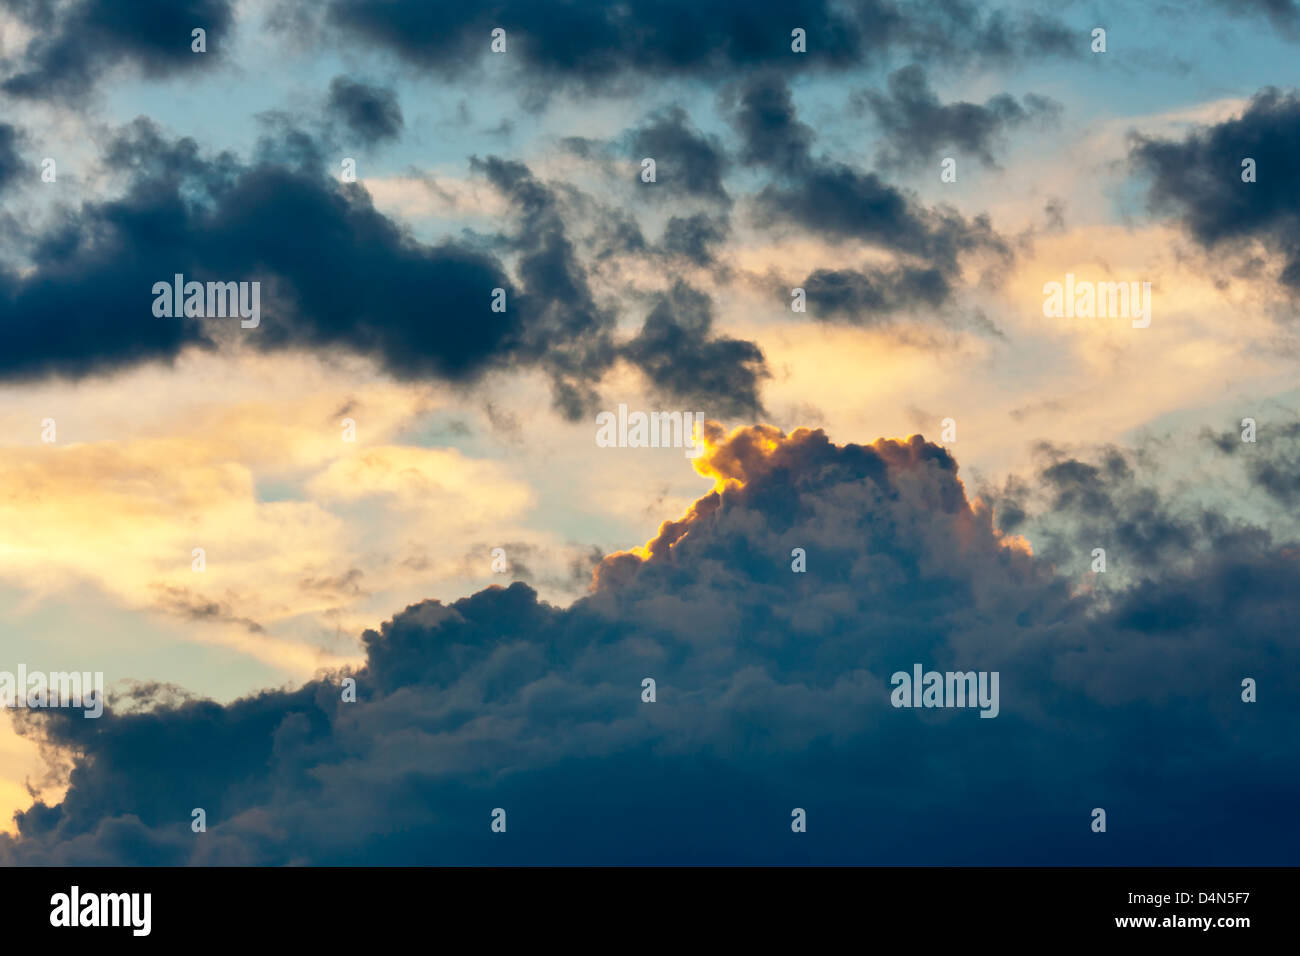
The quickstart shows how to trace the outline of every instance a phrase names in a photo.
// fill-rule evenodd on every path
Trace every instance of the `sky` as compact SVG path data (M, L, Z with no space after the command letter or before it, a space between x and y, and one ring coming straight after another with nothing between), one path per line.
M106 713L15 707L0 716L0 862L51 864L697 863L1216 864L1295 863L1300 593L1300 339L1298 6L1290 1L1161 3L643 2L366 3L359 0L7 0L0 16L0 672L103 672ZM891 674L923 670L1000 673L999 714L893 706ZM160 313L154 286L184 281L258 283L259 316ZM697 447L607 447L599 422L619 410L698 417ZM1049 309L1051 285L1148 290L1149 308Z

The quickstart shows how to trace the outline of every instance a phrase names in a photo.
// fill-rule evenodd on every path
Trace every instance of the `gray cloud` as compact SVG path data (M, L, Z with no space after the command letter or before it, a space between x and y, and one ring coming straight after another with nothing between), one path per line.
M328 102L328 111L332 117L340 122L353 134L370 142L398 138L404 125L401 108L395 93L391 90L354 81L344 76L337 76L331 81Z
M1277 279L1290 296L1300 295L1300 195L1293 187L1290 170L1300 144L1300 96L1268 87L1256 94L1240 117L1191 131L1181 141L1135 136L1130 156L1135 167L1150 178L1149 203L1154 211L1177 216L1186 231L1206 249L1248 254L1251 243L1258 241L1285 260ZM1258 176L1255 182L1243 182L1243 159L1254 159Z
M694 405L689 411L703 411L713 417L739 417L762 412L758 384L769 375L761 348L750 342L714 334L712 303L708 296L679 280L665 293L658 297L639 334L622 348L623 356L647 375L654 389L670 400Z
M1036 94L1028 94L1019 102L1006 92L993 97L983 105L966 102L941 103L929 86L923 68L915 63L890 74L887 94L867 90L860 100L872 114L886 139L879 153L882 165L890 168L913 167L930 161L949 146L960 155L972 155L986 166L997 167L993 150L1006 131L1028 124L1042 125L1056 121L1061 111L1060 103Z
M234 4L229 0L134 0L125 4L109 0L78 0L57 4L39 0L22 0L6 4L6 9L32 29L35 37L22 56L0 63L0 90L16 97L69 100L86 96L109 68L124 63L152 78L207 69L220 59L232 28ZM206 30L207 53L193 53L191 33L196 27Z

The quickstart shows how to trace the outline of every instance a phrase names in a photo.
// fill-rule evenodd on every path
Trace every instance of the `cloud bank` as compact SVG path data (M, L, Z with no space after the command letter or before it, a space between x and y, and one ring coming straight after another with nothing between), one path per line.
M415 603L364 636L367 664L355 673L358 701L342 702L339 675L221 705L171 699L145 710L82 720L47 711L24 714L27 731L77 756L66 799L21 813L17 838L0 838L4 863L272 864L593 863L1248 864L1288 862L1299 847L1291 817L1300 780L1291 753L1299 722L1300 663L1290 629L1300 582L1300 552L1259 528L1213 544L1186 562L1152 563L1139 582L1099 600L1072 586L1050 563L999 530L988 507L968 500L951 453L918 437L837 447L821 431L710 427L710 448L696 465L716 486L643 548L605 556L589 595L565 609L541 603L526 584L487 589L452 603ZM965 709L893 709L888 677L917 663L934 670L999 671L1002 712L991 721ZM1242 678L1259 681L1259 703L1241 702ZM1107 809L1108 832L1090 832L1092 808ZM793 808L808 811L808 833L790 832ZM207 833L190 832L192 808L207 810ZM1115 467L1090 476L1095 485L1128 478ZM507 833L492 833L490 813L506 809ZM805 549L807 572L792 572L791 549ZM657 681L656 702L641 701L643 678ZM1085 475L1058 473L1058 495Z

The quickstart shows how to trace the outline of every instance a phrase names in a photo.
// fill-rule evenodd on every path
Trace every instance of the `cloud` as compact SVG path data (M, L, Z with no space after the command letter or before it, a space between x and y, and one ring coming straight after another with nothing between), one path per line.
M0 455L0 520L12 529L0 554L0 584L44 605L82 606L88 599L166 632L172 642L220 643L300 679L332 660L355 660L356 645L337 631L360 630L397 605L429 594L460 593L464 574L452 563L463 551L465 536L509 535L549 544L548 536L523 529L536 493L505 463L452 450L392 444L408 428L439 408L425 389L390 383L348 363L262 357L251 360L204 354L186 358L176 370L142 369L122 379L86 385L74 396L55 383L6 393L0 428L9 438ZM57 414L57 443L38 442L41 408ZM205 549L205 572L194 573L192 548ZM342 418L354 419L356 442L343 441ZM491 574L485 557L472 582ZM348 382L341 402L339 380Z
M731 201L721 181L728 165L727 157L721 145L692 126L686 113L676 106L653 118L643 126L629 133L629 144L640 175L640 161L648 157L656 161L656 181L637 192L655 198L670 197L679 202L684 197L709 199L728 207Z
M1184 229L1206 249L1249 255L1256 242L1285 262L1277 277L1282 287L1293 297L1300 293L1300 198L1290 184L1289 171L1300 144L1300 100L1295 93L1268 88L1256 94L1239 117L1193 131L1180 141L1135 136L1130 158L1136 168L1150 176L1149 203L1155 212L1177 215ZM1255 160L1257 181L1243 182L1243 159Z
M1179 566L1154 566L1144 583L1099 601L1073 589L1046 561L997 529L989 508L967 499L950 452L916 438L836 447L822 432L754 426L725 435L711 426L709 450L696 466L716 487L641 549L604 558L592 593L565 609L541 603L525 584L489 589L448 604L425 600L367 633L356 703L342 702L337 676L232 702L173 701L89 721L50 711L19 714L25 731L77 756L66 798L20 814L18 838L0 837L4 863L704 863L1257 864L1290 860L1295 766L1287 757L1299 725L1297 647L1291 632L1300 556L1261 530ZM889 675L916 662L937 670L998 670L1001 714L991 721L965 709L893 709ZM1240 702L1244 676L1260 680L1260 703ZM808 833L790 833L791 808L808 809ZM1090 810L1107 808L1109 832L1090 833ZM190 809L206 808L208 832L190 832ZM507 834L490 833L493 807L508 812ZM641 680L656 678L657 702L641 702ZM794 547L806 549L807 573L790 570Z
M353 81L341 75L331 80L328 104L328 111L333 118L341 122L355 135L371 142L397 138L403 129L403 118L399 103L394 91Z
M1282 505L1289 507L1300 501L1300 421L1293 418L1256 423L1256 434L1254 443L1243 441L1241 427L1217 433L1207 430L1205 436L1222 453L1229 456L1240 456L1251 482Z
M784 78L772 74L753 78L741 89L739 106L734 115L734 122L741 139L741 160L747 164L766 166L781 172L796 173L808 166L815 135L810 127L798 120L788 85Z
M241 339L262 348L345 348L372 357L397 378L472 380L490 367L511 362L523 319L518 312L491 313L492 288L510 285L501 265L490 255L450 241L425 247L376 210L361 187L335 184L317 170L264 160L244 165L228 154L205 159L191 139L168 142L153 125L140 119L114 140L107 158L132 176L127 192L119 199L85 203L49 234L28 238L33 269L24 275L0 275L10 345L0 362L0 376L19 379L53 375L76 377L106 372L150 360L171 360L186 346L212 348L235 337L237 319L159 318L152 311L154 284L180 273L189 281L259 281L263 324ZM276 143L310 161L315 142L301 135ZM299 240L312 235L310 251Z
M457 521L479 522L513 517L533 503L528 487L510 480L501 467L491 462L473 460L453 448L426 448L395 446L375 446L357 449L355 454L338 458L308 482L307 489L313 499L323 502L349 502L377 496L385 498L387 507L406 511L408 522L422 516L431 522L426 531L432 533L447 522L446 511L454 510Z
M471 171L485 180L510 222L505 231L426 243L375 207L363 185L336 182L324 169L318 140L272 115L270 129L248 162L228 153L206 156L192 139L170 140L150 121L139 119L112 138L104 158L127 179L124 194L62 211L44 232L23 232L15 239L31 267L0 272L0 293L10 345L0 357L0 377L15 381L110 374L147 362L174 362L186 349L345 352L367 357L397 380L475 384L492 371L538 369L551 381L554 407L574 421L599 405L599 384L621 354L616 334L617 306L597 298L571 230L593 201L572 187L542 182L526 164L497 157L470 158ZM241 330L236 318L154 316L155 283L171 283L175 274L200 282L259 282L262 320L257 329ZM676 356L702 372L688 394L707 396L709 385L751 380L752 344L701 342L687 336L676 343ZM703 260L726 235L727 219L703 215L671 218L662 248L653 251ZM605 251L649 252L633 220L602 220L617 231L604 237ZM740 365L704 374L713 362L739 361ZM496 288L505 291L505 311L493 309ZM737 401L745 407L758 407L751 389ZM737 400L722 392L710 400L735 405ZM387 204L395 200L393 189L378 189ZM631 348L646 355L644 339ZM310 250L299 240L312 235Z
M518 305L530 318L518 342L520 353L551 369L556 408L572 421L594 408L598 400L593 385L614 360L614 313L596 302L567 230L557 193L534 176L526 164L489 157L471 160L473 168L484 173L490 183L510 201L518 217L518 227L505 243L520 254L517 271L523 283L522 294L515 297Z
M803 282L810 315L819 320L838 320L860 325L883 324L892 315L918 308L939 308L949 297L952 290L947 276L937 268L896 267L858 270L848 269L816 269Z
M509 205L497 191L480 179L414 173L406 176L390 177L364 177L364 185L378 209L391 218L417 218L424 217L454 219L476 218L486 220L505 220L511 213Z
M9 188L18 180L25 167L17 148L21 138L20 132L12 125L5 123L0 123L0 193Z
M811 156L812 137L806 126L798 121L784 79L762 76L743 90L737 122L744 144L744 155L749 163L771 167L779 180L764 187L757 196L760 218L767 223L788 221L832 239L856 240L899 253L932 259L947 269L955 268L958 253L987 247L1004 254L1008 249L984 216L968 221L952 210L927 210L874 174L837 162Z
M623 347L622 354L649 377L652 387L670 399L703 406L705 413L715 417L739 417L760 412L759 382L769 375L761 349L754 343L714 334L712 329L714 319L712 302L707 295L678 280L668 291L658 297L639 334Z
M1013 478L1005 494L993 499L998 512L1003 515L999 525L1008 531L1027 532L1027 514L1038 514L1031 533L1041 557L1070 572L1090 569L1093 548L1105 548L1109 575L1120 574L1131 580L1159 577L1159 569L1168 564L1180 562L1199 549L1223 546L1241 530L1216 509L1195 507L1169 500L1142 464L1143 455L1112 446L1102 447L1088 460L1064 448L1041 442L1038 449L1039 466L1033 486Z
M730 224L727 217L698 213L687 216L671 216L666 225L661 244L663 250L671 256L679 256L699 266L708 266L714 264L717 248L725 242L730 233Z
M888 95L869 90L862 95L862 101L871 112L886 139L880 154L882 165L893 168L916 165L931 160L946 146L974 156L987 166L997 168L992 149L1002 134L1023 124L1053 122L1061 112L1061 104L1036 94L1027 94L1020 103L1011 95L1003 93L989 99L984 106L967 102L941 103L927 83L924 69L917 63L891 73L888 83Z
M850 70L898 53L950 63L979 61L1003 64L1022 58L1071 55L1079 45L1071 32L1049 16L998 9L984 10L974 3L957 0L940 5L872 0L846 6L823 0L763 0L740 7L719 1L667 6L647 0L638 0L616 7L598 4L535 4L516 0L437 10L415 0L404 0L378 5L358 0L333 0L324 16L327 27L349 42L364 41L390 50L407 62L448 75L461 74L489 55L490 32L499 26L507 31L507 51L498 58L515 65L536 84L576 84L588 90L607 89L611 82L649 76L720 77L772 65L792 69ZM808 54L793 54L791 32L796 27L806 30ZM296 12L284 20L297 26L310 7L300 2L284 4Z
M207 68L219 58L232 27L234 4L231 0L141 0L124 5L110 0L78 0L57 4L35 0L26 0L6 7L33 31L34 38L19 57L0 64L0 90L17 97L63 100L85 96L104 73L114 66L127 65L153 78ZM193 53L191 31L197 27L206 30L207 53Z
M771 170L773 178L754 198L757 221L766 228L790 223L833 243L857 243L900 259L897 264L856 269L817 269L801 282L790 282L807 290L820 318L867 324L879 321L880 315L919 305L937 307L948 300L960 275L960 257L975 252L1008 264L1012 259L1011 248L983 215L968 219L948 207L926 208L873 173L812 154L814 139L811 129L799 120L785 79L772 75L755 78L741 90L733 119L742 141L742 161Z
M1214 0L1215 4L1231 15L1240 17L1263 16L1286 37L1293 40L1299 35L1297 27L1300 22L1300 6L1293 0Z

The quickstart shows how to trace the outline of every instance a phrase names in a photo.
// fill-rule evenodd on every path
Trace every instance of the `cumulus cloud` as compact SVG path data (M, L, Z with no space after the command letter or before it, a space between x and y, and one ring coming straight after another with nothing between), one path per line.
M545 604L520 582L448 603L415 603L364 636L366 665L357 671L358 701L342 702L337 674L289 691L267 691L224 706L192 699L87 721L48 711L23 713L26 731L78 756L66 798L19 814L19 836L0 839L0 859L11 863L746 863L1280 863L1294 856L1293 805L1300 663L1290 628L1300 561L1263 531L1096 603L996 525L989 507L968 500L951 453L918 437L837 447L821 431L709 427L710 448L696 465L716 486L644 547L604 558L590 594L566 609ZM917 662L937 670L998 670L1002 713L990 721L964 709L906 710L889 706L890 675ZM1104 838L1089 832L1090 810L1106 807L1111 826ZM808 809L808 834L791 838L790 808ZM1239 701L1242 677L1260 680L1260 704ZM489 832L492 808L508 810L507 835ZM189 810L207 809L208 832L191 834ZM657 680L657 702L641 702L642 678ZM806 549L807 572L790 570L794 547Z

